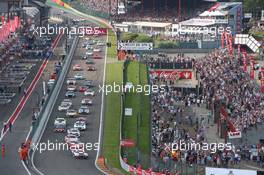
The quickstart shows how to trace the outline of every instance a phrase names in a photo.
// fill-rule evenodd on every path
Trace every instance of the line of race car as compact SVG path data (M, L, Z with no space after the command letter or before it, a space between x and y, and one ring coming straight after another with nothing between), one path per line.
M64 140L72 154L76 158L88 158L88 154L89 153L85 152L84 145L80 140L81 134L87 130L87 116L92 114L90 108L93 104L93 98L96 94L95 88L92 80L87 80L84 76L85 67L87 67L85 71L96 71L95 63L93 59L102 59L100 53L103 50L99 47L105 46L105 43L97 39L85 38L85 40L82 44L82 48L85 48L86 52L81 58L84 59L87 66L81 66L83 65L78 64L74 64L72 68L73 71L76 72L73 77L68 77L66 82L67 84L67 90L65 94L65 99L63 99L58 107L58 111L64 114L65 117L57 117L54 122L54 132L62 133L66 133ZM78 95L84 96L80 102L80 106L78 110L73 108L73 103L72 99ZM73 126L68 126L67 120L74 120Z

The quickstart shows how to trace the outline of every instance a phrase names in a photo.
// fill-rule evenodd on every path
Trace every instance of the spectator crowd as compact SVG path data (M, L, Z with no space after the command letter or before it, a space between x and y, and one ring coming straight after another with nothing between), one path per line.
M179 171L174 171L170 165L179 163L187 165L191 167L196 166L235 167L245 160L249 161L263 167L264 163L264 147L262 144L233 146L231 150L225 149L221 150L217 149L213 153L211 149L206 150L200 149L172 150L172 145L181 143L196 143L201 144L207 141L205 129L209 122L204 118L200 118L188 115L186 111L190 107L195 106L199 106L209 101L220 100L222 104L226 106L230 120L238 131L244 131L250 127L263 122L264 112L263 108L264 102L263 94L261 94L258 86L241 67L239 60L231 59L225 50L215 50L214 52L202 58L197 59L183 58L181 54L174 58L169 58L164 55L156 58L148 55L143 58L151 68L165 68L152 65L160 65L160 62L174 63L174 60L192 62L193 68L197 73L203 87L203 92L198 95L191 92L187 93L183 93L173 86L169 81L150 75L150 84L165 84L165 91L160 91L152 94L151 100L152 112L152 155L156 163L152 164L154 169L168 175L173 174L180 174ZM184 127L186 123L192 128L194 128L194 133ZM163 162L164 166L160 169L159 162ZM179 103L185 104L181 107Z

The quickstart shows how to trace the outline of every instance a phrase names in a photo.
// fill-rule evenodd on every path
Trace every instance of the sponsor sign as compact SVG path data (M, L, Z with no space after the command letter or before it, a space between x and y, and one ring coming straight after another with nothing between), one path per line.
M186 79L192 79L192 71L187 71L171 70L150 70L150 74L154 76L157 76L159 78L166 78L164 79L169 80Z
M118 50L153 50L153 43L126 43L118 42Z
M252 13L245 13L244 16L244 18L252 18Z
M135 146L135 142L131 139L124 139L120 141L120 145L123 147L134 147Z
M90 36L97 35L95 36L100 35L107 35L107 29L105 28L93 27L95 28L89 27L80 27L79 29L79 33L84 33L86 35Z
M132 108L125 108L125 116L132 116Z
M228 132L228 135L229 139L241 138L242 136L241 132L240 131L237 131L233 132Z
M257 175L257 171L252 170L236 169L219 168L216 168L206 167L206 171L205 175Z

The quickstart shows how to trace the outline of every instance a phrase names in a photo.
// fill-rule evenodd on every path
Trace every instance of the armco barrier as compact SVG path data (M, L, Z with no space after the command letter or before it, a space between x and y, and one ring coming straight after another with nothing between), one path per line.
M69 70L75 49L78 43L79 37L75 37L70 51L66 59L62 69L53 86L53 88L48 97L39 114L39 117L37 118L41 119L37 121L40 123L35 123L36 128L32 130L31 136L32 138L31 140L31 144L37 145L44 131L50 115L53 107L55 105L56 99L58 96L61 89L68 70ZM30 149L29 156L31 157L34 150L32 149Z

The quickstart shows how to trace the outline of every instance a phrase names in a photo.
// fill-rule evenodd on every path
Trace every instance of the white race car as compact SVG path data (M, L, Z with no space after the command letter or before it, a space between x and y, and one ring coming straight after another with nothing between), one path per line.
M97 44L97 46L104 46L106 44L104 42L100 41L98 41Z
M80 149L72 149L71 152L72 150L72 154L74 158L79 159L84 158L82 159L87 159L88 157L88 153L84 152L84 150Z
M54 132L65 132L66 130L66 119L62 118L56 118L54 122Z
M79 120L74 123L74 128L76 128L80 130L81 131L88 129L86 128L86 124L85 121L79 121Z
M56 118L54 122L54 125L66 125L66 119L64 118Z
M75 135L76 137L80 137L80 133L79 129L75 128L71 128L67 130L67 134L70 135Z
M89 108L86 106L83 105L79 108L78 113L81 114L89 114L90 112Z
M94 48L93 51L96 52L101 52L101 49L99 48Z
M81 104L84 105L92 105L93 102L92 99L86 98L84 99L82 99Z
M95 95L95 91L91 89L87 89L84 93L85 96L94 96Z
M68 87L67 85L67 90L70 91L76 91L76 86L74 85L69 85Z
M88 51L84 54L89 57L89 56L93 56L93 51Z
M73 109L68 109L66 113L66 116L69 117L75 117L77 115L77 111Z
M77 136L73 135L66 135L65 138L64 138L66 143L74 141L79 141L79 138Z
M73 70L76 71L81 71L82 69L80 65L78 64L77 64L73 66Z
M59 111L63 111L68 110L71 106L72 104L71 103L63 102L62 102L58 108Z
M67 81L67 85L75 85L76 83L76 82L75 78L68 78Z
M76 80L80 80L84 79L83 75L81 74L75 74L74 77Z
M72 105L72 100L70 99L65 99L61 102L64 103L69 103L67 104Z

